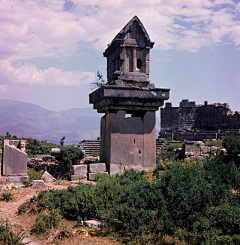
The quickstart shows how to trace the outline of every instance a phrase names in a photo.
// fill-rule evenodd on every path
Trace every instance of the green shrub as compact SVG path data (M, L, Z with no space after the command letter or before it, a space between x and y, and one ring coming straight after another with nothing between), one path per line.
M223 144L222 146L223 141L218 139L219 140L213 141L206 141L204 144L204 146L209 146L209 147L213 146L223 148Z
M4 201L8 202L12 200L14 195L10 192L5 192L1 194L1 200Z
M97 152L92 152L91 156L92 155L94 157L100 156L98 155L101 153Z
M40 192L37 197L32 198L26 208L33 209L38 212L58 210L59 214L68 219L80 222L87 219L105 219L106 230L113 232L119 232L124 237L138 244L184 244L223 244L229 235L229 241L238 241L240 230L239 226L240 214L240 199L238 194L233 194L232 189L240 191L240 173L232 164L223 162L220 157L202 162L194 161L189 163L171 160L165 161L161 160L161 164L151 172L129 170L121 175L112 176L104 174L96 174L97 185L79 183L78 187L70 186L65 190L50 190ZM53 227L48 214L39 216L37 223L34 228L36 232L42 232L49 227ZM20 209L25 210L25 206Z
M9 225L8 221L6 221L5 224L3 223L0 224L0 244L3 245L18 245L20 244L25 245L29 243L30 242L24 243L22 242L26 235L24 234L26 233L20 233L20 232L16 234L12 231Z
M178 148L182 148L183 147L183 143L173 143L169 145L167 149L168 152Z
M29 187L31 182L29 181L22 181L22 183L25 187Z
M218 230L221 230L221 233L225 235L233 235L240 232L240 207L238 206L233 206L228 203L225 203L218 206L209 208L206 213L206 216L209 220L209 226Z
M18 207L18 214L26 213L28 209L29 202L26 202L22 204Z
M50 228L54 228L57 227L62 220L62 218L59 211L57 210L52 210L54 211L50 211L49 214L42 214L38 215L33 226L31 231L35 233L43 233L46 229Z
M35 170L31 169L27 169L27 174L29 178L29 182L31 182L33 180L41 180L42 174L41 172L36 172Z
M73 164L76 160L82 159L84 158L84 154L80 148L73 146L64 146L62 147L61 148L61 154L60 158L65 164L69 166Z
M156 156L156 164L158 164L160 160L166 161L169 160L179 160L179 154L174 153L176 152L170 151L159 151Z
M231 135L229 136L224 137L223 142L222 144L225 149L226 149L228 154L231 155L240 154L240 136Z

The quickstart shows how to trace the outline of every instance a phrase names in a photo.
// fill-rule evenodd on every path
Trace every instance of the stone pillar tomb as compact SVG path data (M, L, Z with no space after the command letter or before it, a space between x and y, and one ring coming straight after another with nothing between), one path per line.
M100 87L89 95L90 102L99 113L106 113L101 119L101 139L100 160L106 162L108 170L110 174L121 173L126 168L143 169L154 168L156 164L156 141L155 112L164 104L164 100L169 99L169 93L170 89L156 88L153 83L150 83L149 74L149 70L150 50L154 45L139 18L135 15L127 24L116 36L104 52L104 56L107 57L107 75L108 83Z

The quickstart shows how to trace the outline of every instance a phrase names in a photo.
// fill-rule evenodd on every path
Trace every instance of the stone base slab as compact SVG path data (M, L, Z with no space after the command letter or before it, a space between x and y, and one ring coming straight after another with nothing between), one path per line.
M7 182L21 183L23 181L29 181L29 180L28 176L1 176L0 179L0 181Z
M90 163L92 164L88 164L88 167L89 173L104 172L106 171L106 164L104 163Z
M72 175L70 176L71 180L71 181L79 179L87 179L87 174L85 173L81 174Z
M78 175L87 174L87 165L71 165L70 167L70 171L71 175Z

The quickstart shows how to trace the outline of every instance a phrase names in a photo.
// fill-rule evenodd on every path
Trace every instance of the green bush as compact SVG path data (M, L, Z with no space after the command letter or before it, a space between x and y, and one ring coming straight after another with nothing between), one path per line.
M22 241L26 235L25 233L20 233L20 232L16 234L12 231L9 225L8 221L6 221L5 224L3 223L0 224L0 244L3 245L18 245L20 244L25 245L29 243L30 242L24 243Z
M223 144L222 146L223 141L218 139L219 140L213 141L206 141L204 144L204 146L209 146L209 147L213 146L223 148Z
M31 183L30 181L22 181L22 183L25 187L29 187Z
M35 233L43 233L46 229L50 228L54 228L57 227L62 220L62 218L59 211L57 210L52 210L54 211L50 211L49 214L42 214L38 215L33 226L31 231Z
M95 157L99 156L99 152L92 152L91 156L92 155L94 157Z
M175 152L169 151L159 151L157 155L156 156L156 163L158 164L160 160L164 160L165 162L165 159L170 160L177 160L179 156Z
M228 154L231 155L240 154L240 136L231 135L229 136L224 137L223 142L222 144L225 149L226 149Z
M221 231L223 235L230 235L239 234L240 230L240 207L238 206L233 206L228 204L230 203L225 203L218 206L209 208L206 213L206 216L209 220L209 226L216 229Z
M36 172L35 170L31 169L27 169L27 174L29 178L29 180L30 184L32 180L41 180L42 174L41 172Z
M65 164L69 166L75 163L74 162L74 161L79 160L84 158L84 154L80 148L73 146L65 146L61 147L61 154L60 158Z
M183 147L183 143L173 143L169 145L167 149L167 151L171 151L178 148L182 148Z
M0 200L8 202L12 200L14 195L10 192L5 192L1 194L1 196Z
M232 164L223 162L220 157L202 162L195 161L189 163L171 160L161 162L160 167L148 172L143 171L139 172L132 169L121 175L112 176L104 174L96 174L97 185L79 183L76 187L70 186L65 190L52 190L40 192L37 197L32 198L27 208L40 212L44 210L51 212L57 210L61 216L67 219L81 221L88 219L105 219L105 229L110 232L117 232L130 241L139 244L224 244L228 237L230 241L239 241L240 227L240 199L238 194L234 194L233 189L238 193L240 189L240 173ZM53 226L50 220L49 215L41 215L36 222L35 231L43 232L47 228ZM25 210L25 206L20 208Z

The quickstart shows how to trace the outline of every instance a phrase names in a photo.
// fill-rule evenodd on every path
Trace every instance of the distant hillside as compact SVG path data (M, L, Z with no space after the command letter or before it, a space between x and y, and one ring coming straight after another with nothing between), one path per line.
M19 137L29 137L54 143L59 143L62 137L66 136L65 143L68 144L75 144L84 139L97 139L100 135L100 119L103 114L98 114L97 111L90 108L75 108L58 112L47 110L37 105L13 100L0 100L0 135L5 136L7 131L12 135L16 135Z

